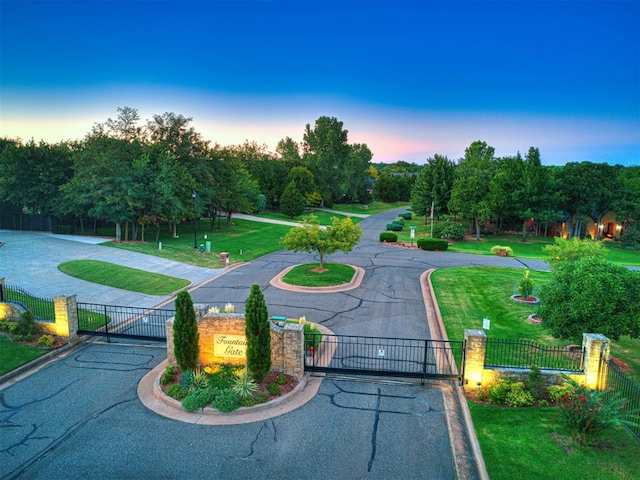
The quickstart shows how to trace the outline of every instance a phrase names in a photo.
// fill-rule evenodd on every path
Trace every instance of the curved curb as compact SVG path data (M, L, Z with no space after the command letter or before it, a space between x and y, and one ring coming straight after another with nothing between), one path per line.
M138 397L145 407L162 416L175 420L193 424L210 425L231 425L251 423L273 418L290 412L309 402L317 393L326 374L305 374L296 387L290 392L269 402L251 407L242 407L231 412L224 413L210 407L191 412L184 410L180 402L166 395L160 387L160 379L168 363L165 359L141 379L137 388ZM329 362L335 349L335 344L331 343L331 349L321 353L320 363ZM334 335L331 330L319 324L315 324L323 334Z
M486 467L471 415L462 387L458 385L450 384L451 390L446 388L442 389L445 401L446 418L452 450L454 455L457 478L473 478L475 473L483 480L490 480ZM420 280L430 333L432 338L447 341L448 338L431 280L431 275L436 269L429 269L421 275ZM466 435L471 449L473 463L469 458L465 445L458 440ZM476 466L476 473L472 471L474 462ZM462 420L456 413L462 413Z
M271 279L270 284L276 288L291 291L303 293L333 293L351 290L359 287L361 283L365 273L364 269L358 266L350 265L356 271L350 282L341 285L322 287L306 287L289 284L282 281L282 277L298 265L293 265L288 267Z
M522 296L518 295L512 295L511 297L510 295L510 300L520 303L524 304L535 305L539 305L540 301L538 297L532 296L529 298L533 298L536 300L527 300L522 298Z
M273 418L297 409L312 399L316 395L323 377L305 375L294 390L283 396L264 404L251 407L242 407L232 412L222 413L210 407L191 412L184 410L179 402L165 395L162 391L159 384L160 378L167 364L166 359L142 378L138 385L137 392L140 399L144 406L162 416L186 423L205 425L231 425L251 423Z

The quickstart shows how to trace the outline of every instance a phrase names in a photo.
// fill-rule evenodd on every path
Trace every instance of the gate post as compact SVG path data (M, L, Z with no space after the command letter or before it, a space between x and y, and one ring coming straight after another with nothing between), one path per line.
M463 386L465 391L476 391L482 386L486 349L486 342L487 338L485 330L471 329L464 330L465 340L465 353L464 358L465 363L462 368L464 373Z
M299 379L303 377L304 373L304 328L302 324L297 324L287 323L284 328L284 357L283 362L285 369L285 373L293 375Z
M66 337L71 340L77 337L78 325L78 317L77 310L76 295L71 295L58 297L54 297L55 321L55 334L64 337Z
M585 383L588 388L600 390L606 388L606 384L608 371L608 366L605 360L609 360L609 338L601 334L587 333L583 333L583 351L584 349L583 367L586 379Z

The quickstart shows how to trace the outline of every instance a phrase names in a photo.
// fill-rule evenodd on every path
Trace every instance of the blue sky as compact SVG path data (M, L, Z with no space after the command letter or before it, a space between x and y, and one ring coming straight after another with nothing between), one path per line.
M337 117L349 131L349 143L366 143L374 153L373 162L406 161L420 163L437 153L460 159L469 143L480 139L495 147L497 155L512 155L537 145L545 165L584 161L640 165L640 1L469 1L401 1L385 2L357 1L264 1L252 2L182 1L37 2L0 0L0 135L53 142L84 137L93 124L117 116L116 107L136 107L144 120L168 110L192 118L194 127L210 142L228 146L252 139L274 150L278 140L287 136L301 142L305 125L324 115Z

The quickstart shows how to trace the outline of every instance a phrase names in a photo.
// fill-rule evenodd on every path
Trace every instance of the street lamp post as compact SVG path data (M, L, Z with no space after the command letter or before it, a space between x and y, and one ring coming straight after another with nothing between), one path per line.
M196 192L192 190L193 206L193 218L194 238L194 249L198 248L197 242L197 238L196 217Z

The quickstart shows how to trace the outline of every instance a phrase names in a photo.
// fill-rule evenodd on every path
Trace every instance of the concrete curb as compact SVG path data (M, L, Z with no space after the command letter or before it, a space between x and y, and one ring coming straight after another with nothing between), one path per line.
M191 412L184 410L180 402L169 397L161 390L159 382L167 363L166 359L144 376L138 385L137 394L144 406L162 416L186 423L205 425L233 425L257 422L276 417L292 411L300 407L312 399L316 394L322 381L322 377L306 375L302 378L296 388L287 394L265 404L257 405L253 407L242 407L232 412L224 413L210 407Z
M355 269L355 274L350 282L342 285L323 287L307 287L288 284L282 281L282 277L298 265L293 265L288 267L270 280L271 285L279 289L304 293L333 293L351 290L359 287L364 277L365 272L363 268L356 266L348 265Z
M460 385L449 384L442 387L444 397L447 423L450 434L451 447L454 454L456 472L459 479L466 479L479 478L483 480L489 480L489 477L464 392ZM447 341L448 338L431 280L431 275L436 269L429 269L422 274L420 279L429 328L432 338ZM462 418L458 417L457 412L462 413ZM471 458L469 454L469 448L471 452Z

